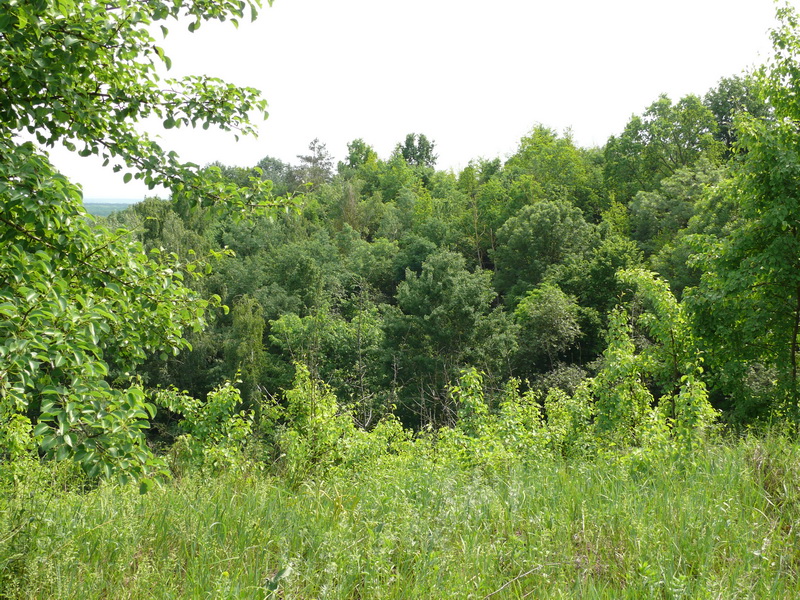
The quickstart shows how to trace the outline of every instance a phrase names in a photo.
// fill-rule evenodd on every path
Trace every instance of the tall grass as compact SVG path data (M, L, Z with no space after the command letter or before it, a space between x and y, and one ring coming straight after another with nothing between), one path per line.
M14 532L14 518L25 525L6 539L0 538L0 598L209 598L360 599L461 598L800 598L800 545L797 530L800 514L799 447L779 437L713 444L698 450L693 463L632 462L609 457L590 460L546 458L533 465L500 463L469 468L408 453L357 469L335 471L317 480L290 486L270 475L239 473L209 477L185 477L140 497L134 488L106 485L93 489L15 495L25 501L4 503L1 532Z

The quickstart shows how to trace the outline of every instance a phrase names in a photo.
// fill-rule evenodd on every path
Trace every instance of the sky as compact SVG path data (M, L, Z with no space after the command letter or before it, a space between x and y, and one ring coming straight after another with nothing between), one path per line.
M259 123L259 137L234 139L232 134L199 129L148 130L168 149L176 150L182 159L203 165L217 160L228 165L251 166L267 155L293 163L317 137L337 160L345 157L347 142L361 137L385 159L407 133L422 133L436 142L437 168L458 171L475 158L506 158L515 151L521 138L539 123L562 133L569 129L580 146L602 146L610 136L620 133L632 115L641 113L663 92L675 100L691 92L702 96L723 77L734 75L765 61L770 54L769 29L775 24L773 0L402 0L275 0L272 7L265 6L255 23L243 22L237 30L229 23L207 23L191 35L182 24L173 23L162 45L174 63L170 75L208 74L236 84L258 88L269 103L269 119ZM83 187L85 199L136 199L153 194L136 181L128 183L92 158L81 158L59 149L50 153L55 166Z

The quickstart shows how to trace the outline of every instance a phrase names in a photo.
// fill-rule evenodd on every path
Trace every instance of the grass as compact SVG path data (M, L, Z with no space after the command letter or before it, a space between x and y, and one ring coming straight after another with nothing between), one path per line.
M9 539L0 534L0 598L282 598L286 599L537 598L799 598L800 541L796 530L800 517L798 447L782 438L748 439L703 448L692 465L605 459L565 461L554 457L533 465L500 464L469 468L412 455L392 457L361 470L337 471L292 488L276 477L254 473L186 477L140 497L134 488L105 485L87 492L37 490L5 505L0 531L13 531L15 519L35 518Z

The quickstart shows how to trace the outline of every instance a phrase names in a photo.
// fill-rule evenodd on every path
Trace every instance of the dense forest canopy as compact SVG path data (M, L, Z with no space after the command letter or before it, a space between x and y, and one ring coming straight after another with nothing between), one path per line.
M162 79L156 66L170 63L151 35L152 26L190 17L192 30L206 20L247 18L256 2L122 2L113 8L88 0L18 0L0 14L0 78L7 92L0 100L0 424L2 460L38 453L80 462L91 475L148 477L165 469L147 441L172 442L180 433L214 446L258 435L290 449L285 427L301 436L344 415L368 431L395 421L418 432L474 423L477 414L500 414L522 398L534 401L553 428L568 413L571 431L586 430L615 445L635 448L653 437L651 425L682 440L716 421L738 426L774 419L797 420L800 319L800 137L797 132L800 39L794 10L779 8L772 61L754 73L724 78L702 96L658 97L601 148L579 148L570 135L536 124L507 159L477 159L459 172L436 170L436 143L423 134L409 133L389 156L379 156L364 139L352 140L338 165L318 138L293 163L255 156L251 168L187 165L136 129L137 121L156 116L166 126L213 126L250 135L250 113L266 108L256 91L208 78ZM84 217L79 189L54 170L42 149L58 141L84 155L97 155L125 176L171 189L171 199L150 198L99 223Z

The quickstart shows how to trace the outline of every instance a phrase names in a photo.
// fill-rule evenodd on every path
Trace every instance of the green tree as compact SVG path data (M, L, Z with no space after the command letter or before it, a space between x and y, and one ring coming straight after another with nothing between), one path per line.
M738 207L729 189L736 181L730 178L730 169L720 172L721 179L714 186L709 186L695 199L692 216L685 228L678 231L673 240L667 243L651 260L655 270L668 280L672 289L680 299L686 287L698 287L703 272L702 265L695 259L695 255L701 254L707 250L709 246L717 243L738 227Z
M643 264L643 257L635 242L625 237L610 232L607 223L602 223L599 229L605 234L599 244L586 253L572 256L562 265L552 271L548 281L559 286L565 293L577 299L580 308L578 320L582 334L580 341L578 363L589 363L605 349L605 331L610 313L621 300L625 288L618 281L616 275L619 270L638 267Z
M590 308L602 315L608 314L620 300L622 289L615 278L618 270L641 266L643 262L643 255L634 242L625 237L613 234L607 236L595 247L580 259L569 261L565 268L560 270L553 279L568 293L577 297L581 306Z
M564 263L570 257L576 258L585 255L597 242L594 226L586 222L580 209L565 201L540 201L531 206L525 206L504 224L497 234L497 247L493 254L496 267L495 287L506 296L507 303L512 305L529 290L538 285L553 268Z
M703 359L697 339L690 325L686 307L676 301L665 282L649 272L639 269L619 271L620 282L633 290L640 305L637 316L632 318L624 307L616 307L609 316L608 345L602 356L600 372L586 385L596 402L596 430L602 439L615 445L647 445L666 441L663 434L671 432L680 453L690 457L698 437L703 435L719 416L709 403L706 387L701 378ZM639 339L639 344L634 343L634 325Z
M376 367L380 361L383 334L381 328L380 313L374 305L365 300L350 320L324 306L313 314L301 318L294 314L285 314L271 323L271 341L282 350L282 358L290 363L302 362L314 377L327 382L334 392L354 410L358 423L366 427L379 418L385 410L384 406L379 406L374 384Z
M380 193L383 202L402 201L401 195L405 192L416 197L416 192L422 189L422 180L417 170L409 164L396 152L389 160L377 162L378 169L375 179L376 189L369 191Z
M768 117L770 113L769 103L765 102L758 90L758 80L754 77L745 75L722 78L715 87L708 91L703 99L704 105L708 107L714 115L717 122L716 139L724 144L726 149L726 154L731 154L738 140L738 134L735 127L735 119L738 114L743 112L758 118Z
M407 269L405 281L397 287L397 308L386 315L384 327L388 360L387 375L400 389L403 416L407 421L443 423L454 417L447 393L447 386L469 359L474 357L476 347L481 345L481 336L487 335L483 326L491 314L491 304L496 295L491 286L489 272L479 270L473 273L467 271L464 256L440 249L425 260L419 274ZM491 350L497 354L504 354L504 348L496 347Z
M434 168L437 158L434 152L435 142L431 141L423 134L409 133L402 144L397 145L396 151L410 166Z
M798 406L798 354L800 347L800 139L796 124L800 119L800 102L795 91L800 84L800 34L796 10L787 6L777 10L780 24L772 33L774 56L758 74L760 86L769 101L775 118L759 118L745 114L738 116L737 127L742 154L734 164L733 179L726 189L738 211L737 227L726 237L707 248L701 261L705 272L698 288L690 294L697 326L714 352L715 364L721 373L724 387L733 397L733 410L746 419L771 408L784 408L782 400L795 412ZM771 370L778 384L776 389L753 390L742 384L755 367Z
M265 369L266 358L263 343L265 323L261 306L252 298L247 295L238 300L231 310L232 323L229 336L224 345L224 351L227 374L232 379L238 375L240 382L239 388L243 401L251 407L255 405L262 396L260 388L262 374Z
M639 243L645 254L649 256L656 253L664 246L674 240L680 230L686 228L695 210L695 205L708 188L715 186L721 179L724 173L723 168L714 165L702 158L696 165L680 169L662 181L659 189L652 191L639 191L630 203L630 215L631 237Z
M300 162L297 171L300 180L305 183L309 183L316 187L320 185L331 181L333 172L333 159L328 151L325 144L320 142L317 137L309 143L309 154L296 156Z
M515 310L515 319L520 326L519 333L519 348L517 360L522 363L523 376L530 376L537 366L541 366L542 360L546 358L548 369L554 369L557 357L574 346L581 336L580 322L580 309L575 299L565 294L559 287L549 283L543 283L526 294Z
M277 196L283 196L296 191L302 183L299 178L299 173L289 164L274 157L266 156L257 163L256 167L261 170L261 178L272 182L272 193Z
M489 252L495 248L497 230L501 227L507 216L507 210L511 203L508 190L503 182L502 166L499 159L472 162L458 175L457 188L465 197L465 205L459 219L459 226L465 238L465 253L475 253L478 264L486 267L490 266Z
M640 116L633 116L621 135L611 137L605 146L605 174L608 185L617 200L626 202L639 191L651 191L657 188L661 180L676 173L680 169L693 164L703 155L713 162L718 161L724 146L715 139L717 124L714 115L697 96L689 95L674 104L666 95L662 95Z
M172 20L189 20L192 31L208 20L241 19L249 8L254 17L257 1L109 3L92 0L20 0L5 4L0 15L0 157L0 403L0 430L10 426L36 438L42 450L57 458L75 457L90 474L145 475L157 468L142 434L154 412L141 390L122 380L119 390L104 380L109 371L129 374L150 352L177 352L188 345L181 335L188 329L203 327L207 304L182 283L197 267L174 256L149 257L123 233L91 225L82 208L80 190L58 174L37 145L19 140L24 133L46 147L60 143L82 155L98 155L127 179L138 178L151 187L163 184L176 193L194 194L200 203L222 206L271 206L266 185L242 189L224 180L217 170L204 171L185 163L135 128L143 118L160 118L165 128L214 125L241 134L255 133L247 114L266 108L255 89L234 87L211 77L163 78L157 71L159 65L170 66L170 61L153 37L154 27Z
M561 136L551 129L538 125L526 136L521 139L518 150L506 163L504 171L509 181L510 192L513 202L509 207L514 212L522 206L538 200L568 200L592 216L598 216L604 205L601 192L602 186L602 175L590 152L575 147L570 131Z
M134 238L142 243L145 252L164 251L177 254L183 261L194 260L207 254L211 247L210 240L187 226L187 221L176 211L174 202L157 198L148 198L131 206L123 212L112 215L107 219L106 224L109 228L123 228L132 232Z
M361 190L364 196L375 198L377 192L381 189L380 174L384 163L379 158L375 150L359 138L347 144L347 155L344 161L340 161L337 166L338 173L348 182L355 180L363 182ZM381 196L377 194L377 200L382 200Z
M362 137L352 141L347 145L348 153L345 161L339 161L337 169L339 173L345 175L349 172L357 170L365 166L378 161L378 155L372 147L365 143Z

